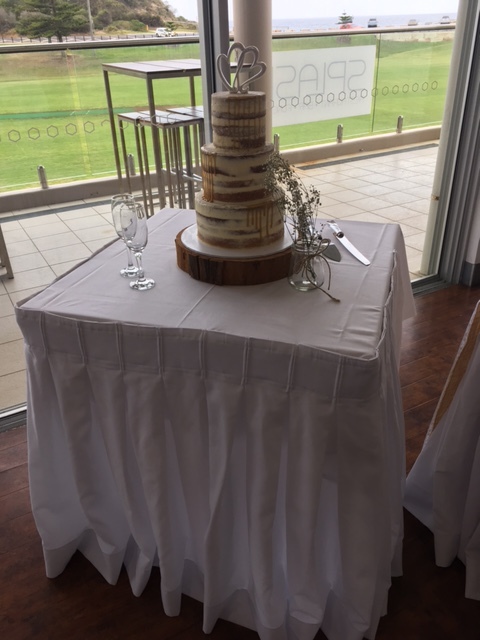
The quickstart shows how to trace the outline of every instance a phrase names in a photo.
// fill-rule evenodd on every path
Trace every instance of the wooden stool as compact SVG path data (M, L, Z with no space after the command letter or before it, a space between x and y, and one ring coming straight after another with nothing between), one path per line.
M0 224L0 267L4 267L6 270L8 278L14 278L14 276L10 261L10 260L5 242L2 229Z

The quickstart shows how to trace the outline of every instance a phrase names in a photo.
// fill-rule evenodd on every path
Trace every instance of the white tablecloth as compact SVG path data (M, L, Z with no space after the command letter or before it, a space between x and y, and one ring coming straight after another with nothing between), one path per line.
M204 631L210 631L219 616L257 630L262 640L312 639L320 627L331 640L357 640L374 637L380 616L385 613L391 575L401 573L402 511L404 480L404 426L398 374L398 360L402 318L414 313L402 234L398 226L345 222L344 230L373 263L365 268L341 248L343 262L332 264L332 293L342 300L335 304L320 292L298 293L285 280L251 287L218 287L193 280L176 266L174 236L195 219L192 211L163 211L150 220L150 241L145 253L146 272L158 282L150 292L134 292L118 274L126 258L123 244L115 242L41 292L17 306L17 319L25 337L28 378L28 430L30 482L33 511L43 544L48 577L60 574L77 548L114 584L124 563L135 595L141 595L153 565L160 565L162 602L167 615L179 615L182 592L204 602Z

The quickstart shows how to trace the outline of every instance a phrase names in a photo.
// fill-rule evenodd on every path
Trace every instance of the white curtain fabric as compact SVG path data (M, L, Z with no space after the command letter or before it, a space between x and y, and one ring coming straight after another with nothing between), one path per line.
M435 557L438 566L448 567L457 556L466 566L466 597L480 600L480 403L478 398L480 375L480 335L478 332L472 344L468 365L448 408L426 439L421 452L408 476L406 484L405 507L434 533ZM480 313L480 302L472 318L478 317Z
M445 169L439 194L439 212L445 219L443 223L436 225L434 240L438 245L437 252L439 256L439 275L448 282L474 284L478 281L478 247L480 239L478 204L480 197L480 164L479 160L480 140L480 0L460 0L459 5L459 32L456 28L455 58L449 99L443 120L448 122L448 139L445 143Z
M116 242L39 294L17 306L17 318L25 338L28 375L28 433L30 482L33 512L43 545L48 577L60 575L77 549L81 551L113 585L125 564L135 596L142 593L154 564L161 568L160 596L167 615L180 615L182 592L204 602L204 631L208 633L220 617L257 630L262 640L312 639L321 627L330 640L373 640L380 616L385 613L391 576L401 574L402 510L404 479L404 426L398 375L398 351L402 316L413 312L403 241L397 225L349 224L349 233L373 262L367 269L348 257L334 268L332 288L343 300L336 304L319 292L300 294L283 281L255 287L215 287L194 281L176 267L172 246L176 233L192 220L192 212L163 212L150 220L152 234L145 261L147 273L156 279L159 287L145 294L130 291L118 273L125 259L124 249Z

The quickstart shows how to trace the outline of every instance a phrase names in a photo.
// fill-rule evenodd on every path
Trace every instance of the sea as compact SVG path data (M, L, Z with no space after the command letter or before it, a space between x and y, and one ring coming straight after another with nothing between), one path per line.
M352 26L361 27L366 28L370 19L375 18L379 27L396 27L408 25L409 21L414 20L418 21L418 26L432 25L439 24L446 14L439 13L437 14L417 14L362 16L353 16ZM336 29L340 26L338 17L319 17L317 18L295 19L273 19L272 24L273 31L282 32L315 31ZM457 15L456 13L449 13L448 18L454 23Z

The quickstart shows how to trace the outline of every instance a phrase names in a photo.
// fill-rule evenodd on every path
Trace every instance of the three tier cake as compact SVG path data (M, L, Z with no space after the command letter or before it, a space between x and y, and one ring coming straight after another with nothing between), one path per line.
M266 191L265 180L269 159L274 149L273 144L266 142L266 93L248 90L248 84L265 72L265 63L257 62L258 50L254 47L245 47L239 43L232 43L227 56L218 56L217 65L226 90L211 95L212 142L202 147L202 188L195 197L196 221L195 230L189 228L177 242L177 261L180 267L198 279L219 284L254 284L271 281L285 277L288 271L290 248L284 233L284 218L275 195ZM241 83L242 63L247 59L254 74ZM237 67L232 83L230 79L230 58L233 52L237 54Z

